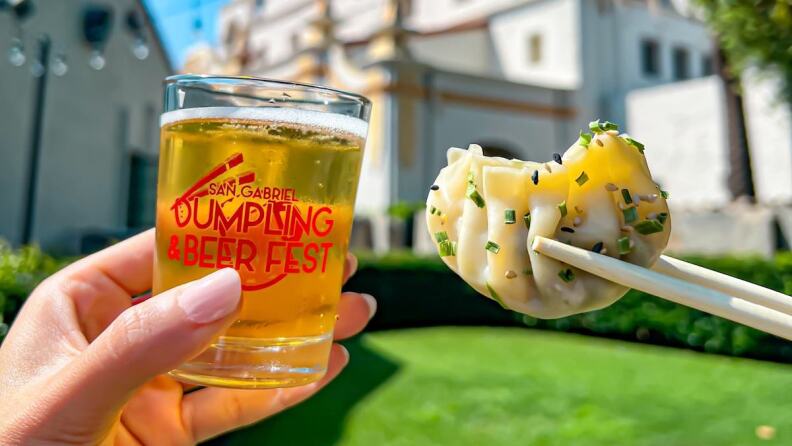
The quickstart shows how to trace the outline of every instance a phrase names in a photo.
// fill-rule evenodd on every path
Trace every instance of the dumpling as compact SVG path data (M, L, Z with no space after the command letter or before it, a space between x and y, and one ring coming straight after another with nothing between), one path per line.
M590 125L595 134L585 134L561 156L556 155L553 162L539 163L483 156L480 146L472 145L466 150L453 148L448 151L448 166L441 170L427 199L427 225L444 262L478 292L497 301L504 307L539 318L557 318L605 307L626 294L626 288L534 252L530 247L535 236L542 236L648 267L655 263L668 241L671 225L665 194L653 181L643 153L643 145L626 135L619 135L614 124L595 121Z

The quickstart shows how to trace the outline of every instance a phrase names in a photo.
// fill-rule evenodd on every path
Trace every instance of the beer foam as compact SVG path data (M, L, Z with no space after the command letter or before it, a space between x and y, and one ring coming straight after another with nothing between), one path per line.
M282 107L204 107L202 108L183 109L166 112L160 117L160 127L181 121L200 119L233 119L251 121L258 121L281 122L306 126L326 128L355 135L361 138L366 138L368 126L364 120L357 118L333 113Z

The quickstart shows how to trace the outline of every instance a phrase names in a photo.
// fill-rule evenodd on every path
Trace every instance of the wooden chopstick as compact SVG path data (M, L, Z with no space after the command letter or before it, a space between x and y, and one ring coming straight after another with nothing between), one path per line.
M652 268L659 273L674 277L686 282L693 283L766 307L773 309L792 316L792 297L770 289L692 264L668 256L662 255Z
M697 284L691 283L613 258L542 237L536 237L531 247L537 252L611 281L684 305L722 317L792 341L792 316Z

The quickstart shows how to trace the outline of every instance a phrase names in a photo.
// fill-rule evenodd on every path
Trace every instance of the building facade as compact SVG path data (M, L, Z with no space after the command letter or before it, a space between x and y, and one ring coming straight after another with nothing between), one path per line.
M29 4L30 9L0 9L0 29L9 31L0 38L4 57L0 62L0 136L0 236L14 244L38 243L48 250L72 253L81 251L90 234L124 234L128 228L142 228L153 224L157 151L162 79L172 71L141 2L134 0L119 0L103 3L68 0L53 2L26 0L17 5Z
M602 118L624 123L626 117L625 98L632 90L710 74L712 43L703 24L681 14L672 2L656 0L377 0L234 0L224 8L219 18L219 46L193 48L183 71L241 74L318 83L365 94L375 102L357 207L359 213L376 221L391 204L425 201L426 192L438 170L444 166L446 148L479 143L491 154L539 161L567 148L591 119ZM389 231L382 224L374 232L374 247L387 247Z

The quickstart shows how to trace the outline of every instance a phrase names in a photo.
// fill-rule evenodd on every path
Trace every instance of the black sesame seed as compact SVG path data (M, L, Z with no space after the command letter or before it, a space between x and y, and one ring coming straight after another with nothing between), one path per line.
M558 153L553 153L553 155L552 156L554 161L559 164L562 164L562 158L560 154Z
M435 191L439 190L439 186L437 185L432 185L430 188L430 190Z
M592 248L592 251L598 253L599 253L602 251L603 247L603 242L599 241L601 242L597 242Z
M539 180L539 174L538 170L535 170L533 173L531 178L533 183L536 185L538 184Z
M573 233L576 231L572 228L568 227L565 226L560 228L561 231L569 233Z

